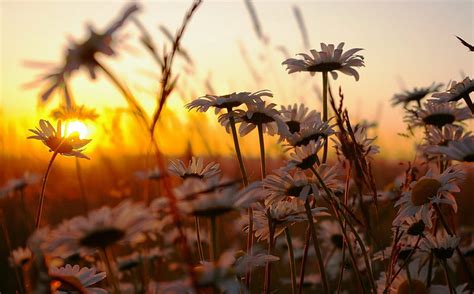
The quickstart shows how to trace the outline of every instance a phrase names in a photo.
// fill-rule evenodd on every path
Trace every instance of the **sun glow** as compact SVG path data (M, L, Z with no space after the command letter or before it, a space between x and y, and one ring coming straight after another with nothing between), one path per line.
M69 136L74 133L78 133L80 139L86 139L90 135L90 131L84 122L80 121L71 121L66 123L65 130L65 136Z

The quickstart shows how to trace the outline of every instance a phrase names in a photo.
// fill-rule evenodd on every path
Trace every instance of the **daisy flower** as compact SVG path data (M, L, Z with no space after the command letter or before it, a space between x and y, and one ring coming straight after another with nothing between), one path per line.
M343 52L344 43L339 43L336 49L335 44L329 44L321 43L321 51L314 50L310 50L311 56L304 53L297 54L303 57L303 59L298 59L292 58L285 60L282 64L287 66L288 73L290 73L305 71L310 72L313 76L315 72L330 72L334 80L337 79L338 75L336 71L338 71L347 75L353 76L357 82L359 79L359 75L355 68L364 66L364 60L363 56L354 54L364 49L358 48L354 48Z
M184 179L190 178L192 177L202 179L208 179L215 176L220 174L221 170L219 164L214 162L210 162L205 167L202 158L197 158L193 156L189 163L187 167L182 160L171 160L168 168L169 172Z
M35 129L36 130L30 129L30 131L36 135L32 136L29 136L28 139L36 139L42 141L46 146L50 148L50 152L56 152L62 155L67 156L76 156L74 157L89 159L86 155L82 154L83 148L87 144L92 140L86 139L80 139L78 133L74 133L68 136L64 136L61 121L58 121L56 129L52 126L50 122L42 119L39 121L40 127Z
M259 203L254 210L254 226L255 236L260 240L268 240L269 236L268 220L269 216L274 225L275 229L274 238L276 238L283 232L285 228L291 226L296 223L308 221L304 204L304 202L296 198L291 198L283 201L274 202L265 206L264 206ZM324 207L311 208L311 211L314 217L329 215L323 211L327 209Z
M276 104L272 103L267 105L266 102L262 101L263 102L247 103L247 109L246 111L238 109L233 112L220 115L218 119L219 123L224 126L227 132L230 133L230 122L229 117L233 115L236 123L240 123L239 132L240 136L245 136L261 124L262 128L262 131L272 136L278 133L282 133L284 134L288 133L288 128L282 118L278 110L275 109Z
M63 88L65 91L65 96L69 97L65 86L66 78L81 67L85 67L92 79L96 79L96 67L98 66L97 55L102 55L111 56L115 54L112 44L117 30L122 27L127 19L139 9L137 5L133 4L126 9L122 16L102 33L98 33L90 26L88 27L89 35L85 41L79 42L72 41L67 51L61 66L54 69L43 76L40 81L46 80L50 83L41 96L42 102L46 102L56 89ZM66 101L68 104L72 101Z
M445 155L448 159L453 160L464 162L474 162L474 136L470 135L461 139L461 140L449 142L447 146L439 146L436 148L431 149L432 152Z
M440 128L448 124L453 124L458 123L464 120L472 118L472 116L468 108L458 108L457 102L443 103L436 103L429 101L424 103L422 107L416 107L408 112L404 119L404 121L413 127L431 125Z
M8 180L4 186L0 188L0 197L16 191L20 191L24 189L28 186L34 184L38 182L40 178L39 175L33 173L27 172L25 172L21 177Z
M434 126L426 126L425 133L424 143L420 147L420 148L424 155L428 157L431 155L439 155L438 150L440 146L447 146L451 142L455 141L459 141L471 135L471 132L464 133L464 127L448 124L441 129Z
M105 207L92 211L86 216L79 216L64 222L51 233L51 239L48 247L52 249L58 256L67 257L78 252L83 256L94 254L95 249L102 249L118 243L133 245L141 242L146 239L146 234L154 228L156 223L150 211L141 203L133 203L130 201L124 201L113 208Z
M457 246L459 245L460 239L459 237L449 235L443 230L438 232L435 236L431 234L427 234L426 238L423 239L421 246L422 249L432 252L434 256L440 260L444 260L448 259L452 257Z
M212 95L207 95L200 97L189 103L184 106L190 110L196 108L197 111L202 112L206 112L209 108L214 107L215 109L215 114L217 114L223 109L231 109L239 106L245 103L259 102L262 101L262 97L273 97L273 94L268 90L263 90L252 93L250 92L242 92L236 93L236 92L229 94L220 96Z
M22 248L24 247L19 247L11 252L9 259L11 266L21 267L25 265L31 261L32 259L32 252L28 247Z
M296 147L308 145L312 140L319 140L323 139L326 140L331 135L335 133L331 125L327 122L323 122L321 119L321 113L317 112L312 120L305 123L299 131L292 133L285 137L286 142L289 144L285 146L289 149L292 147Z
M296 104L285 106L281 106L280 113L284 121L287 125L290 133L292 134L297 133L301 130L307 126L311 125L311 123L318 120L321 121L321 117L320 113L319 113L314 110L309 111L308 107L301 103L300 105Z
M440 103L447 102L458 101L463 98L473 113L474 113L474 107L472 101L470 97L470 93L474 91L474 80L467 77L461 82L452 81L446 92L436 93L431 96L438 99L432 99L436 102Z
M257 182L253 183L243 190L238 191L235 182L229 185L221 184L218 178L209 179L207 182L197 179L190 178L185 180L181 186L176 189L176 195L179 200L178 206L183 212L191 214L195 216L218 216L237 209L246 208L251 204L262 199L263 195L258 193L256 187L260 184Z
M324 144L322 140L315 141L311 140L307 145L295 147L294 152L290 153L290 160L287 165L286 170L289 170L296 167L302 170L308 169L312 168L315 164L319 162L317 154Z
M456 185L456 181L464 180L465 174L462 170L451 167L444 171L442 174L436 175L430 170L424 176L410 184L410 190L403 193L402 197L396 202L395 206L401 206L397 216L394 221L394 225L398 225L402 223L406 217L409 217L418 214L423 221L428 227L432 227L431 218L431 205L435 203L442 203L451 205L454 211L457 212L457 204L453 193L459 192L460 188Z
M430 93L438 91L444 84L440 84L433 83L427 87L422 87L418 88L416 87L411 90L406 90L400 93L393 95L395 96L391 99L393 106L401 104L405 107L412 102L416 102L420 107L421 103L420 101L426 97Z
M88 294L105 294L108 292L100 287L90 287L106 278L106 272L97 272L94 267L90 268L84 267L82 268L78 265L71 266L69 263L63 267L58 268L52 265L48 273L53 281L54 288L58 293L65 294L80 290Z
M313 178L307 176L303 171L297 171L293 176L285 170L280 169L275 172L275 174L269 175L262 181L263 188L268 195L265 200L266 203L279 202L277 201L283 200L289 197L297 197L298 199L305 200L310 194L316 194L318 190L317 181Z
M424 294L433 293L430 288L429 289L425 283L426 279L426 270L423 266L421 269L418 262L412 262L408 264L409 270L409 277L406 269L401 270L400 272L389 286L386 292L387 277L385 272L381 272L379 280L377 280L377 293L381 294L386 293L423 293Z

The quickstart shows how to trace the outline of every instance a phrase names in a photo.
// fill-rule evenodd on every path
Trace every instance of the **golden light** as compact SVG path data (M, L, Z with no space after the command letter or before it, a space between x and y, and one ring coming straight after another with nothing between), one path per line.
M84 122L75 120L77 121L71 121L66 123L65 126L65 136L69 136L74 133L78 133L80 139L87 139L90 134L90 132L88 128Z

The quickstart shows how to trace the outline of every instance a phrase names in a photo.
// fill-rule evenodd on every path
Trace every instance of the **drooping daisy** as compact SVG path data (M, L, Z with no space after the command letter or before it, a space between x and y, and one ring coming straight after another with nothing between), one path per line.
M401 206L397 216L394 221L394 225L398 225L402 223L406 217L414 216L418 213L421 219L428 227L432 227L431 218L431 207L433 203L443 203L451 206L456 213L457 209L457 204L454 195L451 193L459 192L460 188L457 186L456 182L464 179L465 175L464 171L454 167L452 167L445 170L442 174L436 175L430 170L424 176L410 184L410 190L403 193L402 197L396 202L395 206Z
M285 60L282 64L287 66L288 73L290 73L305 71L309 72L313 75L317 72L330 72L334 80L338 78L337 71L339 71L350 76L354 76L355 80L359 81L359 75L355 68L364 66L364 60L363 56L354 54L364 49L358 48L354 48L343 52L344 43L339 43L336 49L334 44L329 44L321 43L321 51L314 50L310 50L312 56L304 53L297 54L303 57L303 59L298 59L292 58Z
M432 99L436 102L442 103L446 102L458 101L463 98L471 110L474 115L474 107L472 101L470 97L470 93L474 91L474 80L467 77L462 81L458 83L455 81L453 81L447 91L434 94L431 96L438 99Z
M425 98L429 94L438 91L444 84L440 84L433 83L427 87L422 87L418 88L416 87L411 90L406 90L400 93L393 95L395 96L391 99L393 106L401 104L405 107L412 102L416 102L421 107L421 100Z
M287 125L290 133L293 134L299 132L307 126L311 125L312 122L319 120L321 120L321 115L314 110L310 111L308 107L301 103L300 105L296 104L285 106L281 106L280 113L283 119Z
M284 122L278 110L275 109L276 104L272 103L267 105L265 101L261 102L251 103L247 103L247 110L245 111L240 109L233 112L220 115L218 120L220 124L226 128L226 131L230 133L230 126L229 117L233 115L236 123L240 123L239 132L240 136L245 136L260 125L263 132L273 136L278 133L288 133L288 128Z
M445 155L448 159L453 160L464 162L474 162L474 136L470 135L470 136L465 137L460 140L456 141L452 141L448 143L448 146L439 146L430 150L434 153L441 154Z
M171 160L168 168L169 172L184 179L191 178L207 179L215 176L220 174L221 171L219 163L211 162L204 166L203 159L199 157L197 158L193 156L189 163L187 167L182 160Z
M273 95L270 91L266 90L263 90L252 93L250 92L245 92L233 93L225 95L220 96L212 95L207 95L200 97L185 105L189 110L196 108L197 111L202 112L206 112L209 108L214 107L215 109L215 113L217 114L223 109L232 109L246 103L258 102L262 101L262 97L273 97Z
M141 203L133 203L130 201L124 201L113 208L105 207L92 211L86 216L79 216L66 221L51 232L51 239L49 246L58 256L67 257L78 252L83 256L89 255L93 254L96 249L102 249L118 243L134 245L145 240L148 232L152 231L155 227L156 223L150 211Z
M429 101L424 103L422 107L416 107L413 109L408 111L406 117L405 115L404 121L413 127L431 125L440 128L448 124L455 124L460 122L464 120L472 118L472 116L468 108L459 108L456 102L442 103L436 103Z
M71 266L69 263L63 267L58 268L54 266L50 267L49 274L52 280L54 289L58 293L65 294L77 291L83 291L88 294L106 294L107 290L100 288L90 287L106 278L106 272L97 272L95 268L90 268L84 267L82 268L78 265Z
M25 265L31 261L32 259L32 252L28 247L22 248L24 247L19 247L11 252L9 259L11 266L17 267L21 267Z
M280 169L273 174L266 177L262 182L263 187L268 194L268 196L265 200L266 203L279 202L277 201L283 200L289 197L296 197L304 201L309 195L317 193L318 188L317 185L317 181L313 178L307 176L303 171L298 171L293 175L284 170Z
M319 162L318 156L317 154L324 144L322 140L315 141L311 140L307 145L295 147L294 152L290 153L290 160L287 165L286 169L289 170L296 167L297 168L304 170L312 168L315 164Z
M296 147L308 145L312 140L326 140L331 135L335 133L331 125L327 122L323 122L321 119L321 115L318 111L314 116L313 120L309 121L297 132L295 132L285 137L288 144L286 149L291 149L291 147Z
M82 154L84 147L92 140L86 139L80 139L78 133L74 133L68 136L64 136L64 131L61 126L61 121L58 121L56 129L52 126L50 122L42 119L39 121L40 127L35 129L36 130L31 129L29 130L35 134L34 136L29 136L28 139L34 139L41 140L46 146L50 148L50 152L56 152L62 155L67 156L76 156L74 157L89 159L86 155Z

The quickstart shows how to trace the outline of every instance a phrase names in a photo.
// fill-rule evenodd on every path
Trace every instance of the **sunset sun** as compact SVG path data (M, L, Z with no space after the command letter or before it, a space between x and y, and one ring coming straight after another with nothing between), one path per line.
M83 139L88 137L90 133L89 129L84 122L78 121L70 121L72 122L68 122L65 126L65 136L69 136L74 133L78 133L79 134L79 138Z

